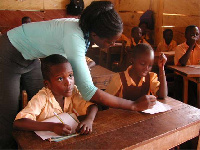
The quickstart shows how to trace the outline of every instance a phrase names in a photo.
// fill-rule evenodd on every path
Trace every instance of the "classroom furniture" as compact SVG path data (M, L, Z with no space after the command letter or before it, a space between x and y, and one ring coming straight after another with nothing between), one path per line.
M183 95L183 99L184 103L188 103L188 80L195 82L197 85L197 107L200 108L200 68L195 68L187 66L176 66L172 65L174 66L167 66L168 68L173 70L183 77L184 86Z
M157 65L158 64L158 60L161 53L164 53L167 58L166 66L167 65L174 65L174 61L175 51L170 51L168 52L155 52L154 55L154 64Z
M100 89L106 89L106 88L110 81L112 77L115 73L99 65L95 65L97 66L92 67L90 71L91 73L92 78L94 85Z
M111 62L112 55L119 55L119 63L121 63L122 62L125 50L125 48L126 42L124 41L119 41L121 42L116 42L115 45L105 49L100 49L99 60L99 65L102 65L103 67L104 61L103 63L104 59L104 53L106 56L106 65L105 65L107 69L111 69L112 61Z
M195 137L199 136L200 124L200 109L191 106L171 98L167 96L166 100L160 100L163 102L170 105L172 109L166 112L151 115L140 112L131 111L119 109L113 109L111 108L107 110L98 112L93 125L93 132L88 135L74 137L60 142L54 142L44 141L33 132L27 131L14 131L13 135L21 149L128 149L145 150L149 149L154 150L164 150L169 149L178 145Z

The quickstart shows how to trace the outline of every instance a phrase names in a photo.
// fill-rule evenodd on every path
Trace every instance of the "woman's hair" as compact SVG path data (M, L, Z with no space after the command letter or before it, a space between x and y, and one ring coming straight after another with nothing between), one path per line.
M50 79L51 69L52 66L63 63L67 63L69 61L63 56L58 54L54 54L52 55L45 57L47 58L42 58L41 61L41 69L43 77L44 80L48 80Z
M142 43L141 44L137 44L133 49L131 55L132 58L138 58L138 56L139 56L146 53L147 52L153 51L154 52L153 48L148 44Z
M123 31L123 24L121 19L119 15L114 9L114 8L113 4L109 1L93 1L83 12L81 16L79 21L79 25L82 30L84 34L84 35L88 33L93 32L97 34L100 38L110 38L114 36Z

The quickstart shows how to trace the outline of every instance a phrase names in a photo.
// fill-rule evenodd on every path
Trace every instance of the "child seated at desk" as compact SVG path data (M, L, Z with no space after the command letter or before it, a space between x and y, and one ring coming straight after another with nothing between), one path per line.
M163 31L163 41L159 43L157 47L156 52L161 52L174 51L174 49L177 45L177 42L173 40L173 31L171 29L167 29Z
M149 44L146 40L142 38L142 31L140 27L133 27L131 31L131 38L130 42L131 40L130 44L132 44L129 46L133 47L137 45L137 44L144 43Z
M135 100L142 96L146 95L150 95L150 93L156 96L158 96L158 98L163 99L167 96L167 86L164 68L164 66L167 60L166 56L163 54L161 54L158 62L159 72L159 81L156 73L150 72L152 68L152 66L154 62L154 52L151 46L147 44L138 44L133 48L132 53L131 59L132 65L128 67L126 71L119 73L116 74L112 79L106 90L109 93L116 96L126 98L134 101Z
M13 126L17 129L33 131L50 131L54 132L59 135L67 135L71 133L71 127L66 124L59 123L41 122L46 119L54 116L54 112L58 114L65 112L74 113L77 115L83 115L87 114L85 120L80 123L76 130L82 134L87 134L92 131L92 127L93 121L98 110L97 106L90 102L85 101L80 94L78 90L74 84L74 80L73 71L71 65L66 58L60 55L56 54L55 55L51 55L41 60L41 68L44 80L45 87L40 90L29 102L27 106L20 112L16 116Z
M199 38L199 31L198 27L194 25L189 25L191 26L186 27L185 31L185 35L186 41L183 43L179 45L175 48L175 56L174 61L175 65L183 65L181 66L190 65L196 65L200 64L200 46L197 42Z

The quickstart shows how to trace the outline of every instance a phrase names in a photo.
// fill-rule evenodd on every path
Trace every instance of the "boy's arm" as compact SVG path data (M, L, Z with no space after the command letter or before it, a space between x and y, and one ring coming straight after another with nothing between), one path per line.
M158 97L159 99L163 99L167 97L168 93L167 83L165 73L164 66L167 60L166 56L162 53L160 56L158 63L159 71L159 77L160 85L158 93Z
M71 133L71 127L65 124L60 123L46 122L41 122L35 121L27 118L23 118L21 119L15 120L13 124L13 128L21 130L34 131L51 131L59 135L66 135Z
M98 109L97 105L93 104L94 105L90 105L87 109L87 111L86 118L78 125L77 130L79 132L82 134L87 134L92 132L92 125L98 110Z
M189 46L189 47L184 55L179 59L179 63L183 66L185 66L187 64L188 60L190 57L190 55L192 51L193 50L196 43L196 42L194 39L193 41Z

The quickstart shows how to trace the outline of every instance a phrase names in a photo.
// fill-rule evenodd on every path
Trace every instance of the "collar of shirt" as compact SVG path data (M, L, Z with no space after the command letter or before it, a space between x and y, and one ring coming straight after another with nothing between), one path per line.
M135 42L134 38L131 38L132 43L135 47L137 44ZM138 44L142 43L142 40L139 40Z
M171 41L169 45L167 45L165 40L163 40L163 43L165 47L169 47L172 46L172 41L174 40Z
M133 66L129 66L125 72L123 73L125 73L125 77L127 81L127 85L130 86L131 85L136 86L135 80L134 82L133 79L130 77L129 72L129 71L132 67ZM139 82L138 86L142 86L143 82L145 82L145 77L142 77L140 81Z
M84 35L84 36L86 47L86 49L85 51L86 53L90 45L89 36L89 32Z

